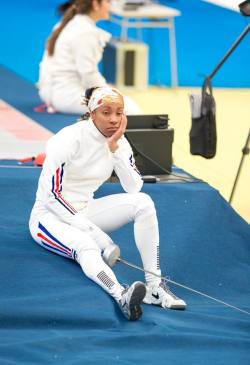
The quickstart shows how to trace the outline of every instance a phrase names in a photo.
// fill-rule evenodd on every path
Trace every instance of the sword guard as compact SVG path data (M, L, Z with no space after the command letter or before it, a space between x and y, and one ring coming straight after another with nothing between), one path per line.
M120 249L117 245L113 243L113 244L108 245L104 250L102 256L105 263L112 268L116 263L118 261L120 261Z

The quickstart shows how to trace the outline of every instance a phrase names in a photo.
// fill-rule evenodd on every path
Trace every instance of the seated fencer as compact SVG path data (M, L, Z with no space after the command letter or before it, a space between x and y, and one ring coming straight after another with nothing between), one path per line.
M110 0L71 0L65 2L57 8L62 16L61 20L55 25L47 41L40 65L39 70L39 79L37 84L39 95L44 104L34 109L37 111L60 112L81 115L87 111L84 105L80 105L79 97L82 93L82 91L95 86L102 86L107 85L107 82L99 70L98 66L102 59L104 48L106 44L111 38L111 34L96 25L99 20L108 20L110 12ZM125 97L125 106L127 114L140 114L141 110L135 101L129 97Z
M166 284L158 277L153 274L161 275L159 260L159 234L157 217L154 204L149 195L140 192L143 182L140 174L135 165L132 149L124 135L127 119L124 113L124 97L117 89L105 86L86 90L83 102L90 114L83 117L80 121L64 128L48 140L46 151L46 157L39 180L35 203L32 210L29 223L30 231L33 238L39 245L53 252L74 260L80 265L85 275L105 290L116 301L125 317L132 321L138 320L142 314L142 303L152 304L171 309L182 309L186 308L186 303L174 295ZM142 260L143 268L152 273L145 273L145 283L137 281L126 288L121 285L112 269L102 255L111 247L116 245L107 233L118 229L129 222L134 222L134 239ZM114 170L125 192L95 199L94 194L97 190L111 175Z

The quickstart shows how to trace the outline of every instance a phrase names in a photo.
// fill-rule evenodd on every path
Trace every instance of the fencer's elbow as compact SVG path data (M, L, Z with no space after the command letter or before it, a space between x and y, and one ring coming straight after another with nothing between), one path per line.
M139 193L141 191L143 184L143 180L142 180L138 182L132 186L127 187L125 190L127 193L134 194Z

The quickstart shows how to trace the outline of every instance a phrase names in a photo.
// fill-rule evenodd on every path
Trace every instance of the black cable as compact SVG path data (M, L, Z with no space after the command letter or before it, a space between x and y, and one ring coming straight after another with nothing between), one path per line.
M204 182L203 180L195 178L186 178L177 174L175 174L168 170L163 167L155 161L148 156L134 145L134 144L128 137L126 133L125 134L125 135L128 141L133 148L136 153L137 153L146 159L159 168L167 174L169 175L169 174L178 178L179 180L192 183Z

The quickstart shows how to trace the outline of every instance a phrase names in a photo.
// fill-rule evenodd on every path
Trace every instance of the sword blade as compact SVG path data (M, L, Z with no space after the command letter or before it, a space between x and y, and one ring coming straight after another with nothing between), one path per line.
M212 300L223 305L231 308L246 314L250 316L250 312L249 312L238 307L216 298L209 295L200 291L194 289L190 287L177 282L169 279L169 278L156 274L148 270L146 270L119 257L117 260L118 261L128 266L143 272L146 273L153 275L163 280L185 289L192 292Z

